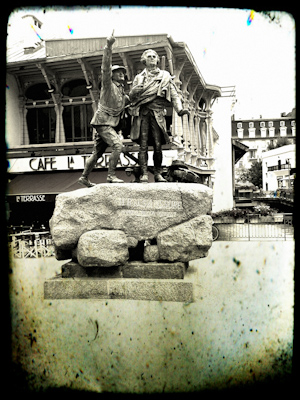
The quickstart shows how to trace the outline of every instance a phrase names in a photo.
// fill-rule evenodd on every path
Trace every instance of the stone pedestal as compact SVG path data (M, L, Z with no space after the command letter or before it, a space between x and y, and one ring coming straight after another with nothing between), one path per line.
M145 263L142 261L133 261L121 266L115 266L110 268L102 267L84 267L76 262L72 261L63 265L61 275L52 279L46 281L44 285L44 299L119 299L168 301L193 302L193 285L189 282L184 282L183 279L188 267L188 263L161 263L155 262Z
M78 190L58 195L54 212L50 222L51 232L57 260L73 259L62 266L61 276L46 281L44 288L45 299L111 298L120 299L192 302L193 298L193 285L183 280L187 270L189 261L207 256L212 243L212 218L207 214L211 211L212 197L212 189L200 184L178 183L124 184L101 184L91 188Z
M123 279L95 278L89 277L87 278L55 278L45 281L44 286L44 300L52 299L112 299L168 301L175 302L193 302L193 286L191 282L185 282L181 280L176 280L140 279Z
M84 267L77 263L72 261L63 265L61 277L64 278L85 278L89 277L100 278L132 278L155 279L183 279L189 264L180 262L174 263L161 263L155 262L145 263L141 261L133 261L121 266L117 266L109 268L101 267Z

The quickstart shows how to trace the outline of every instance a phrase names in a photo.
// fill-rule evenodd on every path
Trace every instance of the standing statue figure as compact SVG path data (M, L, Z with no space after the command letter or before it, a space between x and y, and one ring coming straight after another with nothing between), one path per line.
M130 135L132 140L137 141L140 146L139 154L138 158L142 173L140 182L148 182L148 172L147 168L148 158L148 144L153 144L154 148L154 177L156 182L167 182L162 176L162 144L170 142L166 129L165 111L165 107L172 104L179 116L190 113L188 110L184 109L175 85L169 72L158 68L159 56L154 50L151 49L144 51L141 57L141 61L146 67L142 72L135 77L129 96L132 103L129 110L133 118Z
M112 183L123 183L124 181L117 178L115 172L118 161L123 148L122 141L117 133L120 120L124 115L125 105L129 103L129 97L124 93L125 67L117 65L112 66L112 46L115 41L113 34L107 39L107 43L104 49L102 64L102 83L98 108L93 117L90 123L96 130L94 141L94 146L92 155L87 159L83 173L77 182L88 187L96 186L88 180L89 174L95 166L98 160L109 146L113 149L109 159L107 182Z

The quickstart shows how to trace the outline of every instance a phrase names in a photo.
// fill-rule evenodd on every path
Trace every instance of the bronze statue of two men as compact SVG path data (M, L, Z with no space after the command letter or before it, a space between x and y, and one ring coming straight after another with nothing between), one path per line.
M112 149L109 161L107 182L114 183L124 182L116 177L116 168L123 146L118 133L120 121L124 115L125 106L129 106L129 112L132 116L132 122L130 135L131 139L140 145L138 160L142 172L140 182L148 183L148 145L153 145L154 149L153 159L154 163L154 178L156 182L167 182L162 176L162 144L169 143L169 137L167 133L164 108L171 103L179 116L190 113L184 109L175 85L169 72L158 68L159 56L153 49L145 50L141 57L141 62L145 65L145 69L135 77L133 84L128 96L124 93L125 67L117 65L111 66L112 56L112 46L115 41L113 34L107 39L102 62L102 84L98 108L91 121L91 125L96 129L93 152L87 161L81 177L78 182L88 187L95 186L87 179L90 173L109 145Z

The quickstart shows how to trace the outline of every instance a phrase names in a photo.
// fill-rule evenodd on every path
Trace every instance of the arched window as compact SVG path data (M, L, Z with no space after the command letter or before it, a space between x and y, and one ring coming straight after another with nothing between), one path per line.
M32 101L39 100L46 100L51 99L51 94L47 91L49 90L47 84L45 83L38 83L28 88L25 93L25 97L29 100L34 100ZM54 87L51 88L54 89Z
M70 99L63 102L63 120L66 140L67 142L86 141L92 140L92 127L90 126L90 122L93 116L93 113L89 91L86 87L86 83L84 79L77 79L66 82L61 91L64 99L66 97Z
M76 79L74 80L68 81L68 82L64 84L61 91L63 95L63 96L70 97L75 97L86 96L89 94L89 90L85 87L87 86L85 79Z
M200 103L199 101L199 106L202 111L204 111L206 108L206 103L205 99L201 98Z

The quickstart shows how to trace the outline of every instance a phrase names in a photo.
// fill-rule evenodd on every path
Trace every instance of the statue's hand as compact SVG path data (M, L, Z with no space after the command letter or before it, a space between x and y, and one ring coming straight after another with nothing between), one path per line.
M131 95L135 96L136 95L140 93L143 89L143 84L141 84L134 86L131 90Z
M189 110L185 109L183 109L179 111L178 114L180 116L186 115L185 114L189 116L190 114Z
M116 40L114 36L114 34L113 32L111 36L107 38L107 45L108 47L112 47L112 46L115 42Z

